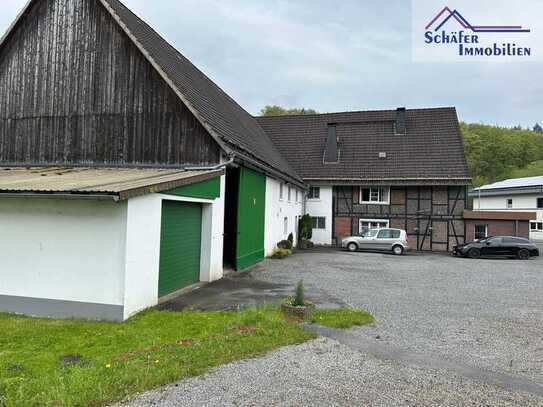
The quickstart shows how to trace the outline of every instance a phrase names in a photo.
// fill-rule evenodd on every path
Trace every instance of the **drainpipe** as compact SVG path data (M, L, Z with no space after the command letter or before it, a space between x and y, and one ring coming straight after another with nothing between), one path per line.
M204 166L196 167L198 166L192 167L184 167L185 170L190 171L218 170L226 167L234 163L234 156L232 155L233 156L228 156L230 157L228 161L214 166Z

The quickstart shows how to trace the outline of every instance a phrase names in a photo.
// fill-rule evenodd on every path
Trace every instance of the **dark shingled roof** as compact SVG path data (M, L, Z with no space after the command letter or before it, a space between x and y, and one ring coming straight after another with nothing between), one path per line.
M470 184L470 176L467 165L456 110L453 108L407 109L407 135L395 135L394 128L396 110L335 113L315 115L297 116L258 117L258 121L287 159L304 180L383 180L422 181L440 180L449 183ZM323 159L327 136L327 128L328 124L336 124L340 151L340 162L336 164L324 163ZM379 158L380 153L386 153L386 158Z
M101 0L105 7L109 6L123 27L144 50L147 55L167 77L182 96L184 101L211 132L235 152L239 152L257 160L261 164L266 165L293 180L301 182L300 177L280 153L255 119L223 91L212 81L148 25L133 13L118 0Z

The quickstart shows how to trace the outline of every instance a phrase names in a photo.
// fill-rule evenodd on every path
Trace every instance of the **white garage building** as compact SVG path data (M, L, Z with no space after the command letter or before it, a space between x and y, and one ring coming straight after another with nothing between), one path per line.
M2 169L0 207L0 257L2 261L2 277L0 281L0 310L39 316L102 319L122 321L139 311L157 304L160 296L200 281L212 281L222 277L222 246L224 210L224 171L198 171L111 169ZM184 227L171 230L180 218Z
M537 241L543 241L543 176L537 176L505 180L491 184L482 186L473 190L472 194L474 201L473 206L474 210L487 211L534 212L537 214L537 219L530 222L530 239Z

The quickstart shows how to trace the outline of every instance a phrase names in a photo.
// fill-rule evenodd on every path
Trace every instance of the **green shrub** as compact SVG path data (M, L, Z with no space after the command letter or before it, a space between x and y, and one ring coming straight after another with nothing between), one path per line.
M294 245L294 237L292 233L290 233L287 240L290 242L291 250Z
M296 288L294 300L293 305L296 306L304 306L306 305L305 296L305 291L303 283L303 280L300 280L297 285Z
M293 246L291 241L289 240L283 240L278 243L277 246L279 249L283 249L292 250Z
M274 259L283 259L289 257L292 253L292 251L288 249L276 248L272 257Z
M312 236L313 225L312 224L312 220L309 214L305 214L300 220L299 225L299 238L302 240L311 240Z

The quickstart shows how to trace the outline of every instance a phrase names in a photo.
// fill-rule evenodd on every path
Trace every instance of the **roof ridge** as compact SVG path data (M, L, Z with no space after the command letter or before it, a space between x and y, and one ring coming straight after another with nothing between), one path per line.
M376 109L372 110L357 110L349 111L327 112L323 113L301 114L289 114L269 116L252 116L256 119L269 119L303 117L308 117L306 118L327 116L343 114L350 114L373 113L394 113L398 109ZM426 111L439 110L456 110L456 107L452 106L442 106L438 107L432 107L416 108L406 109L407 112Z
M119 0L99 0L135 44L173 90L222 148L225 152L230 152L230 146L234 147L234 154L237 149L247 152L258 160L258 166L263 166L278 172L282 176L302 183L301 178L253 116L248 112L219 86L162 36L152 27Z

